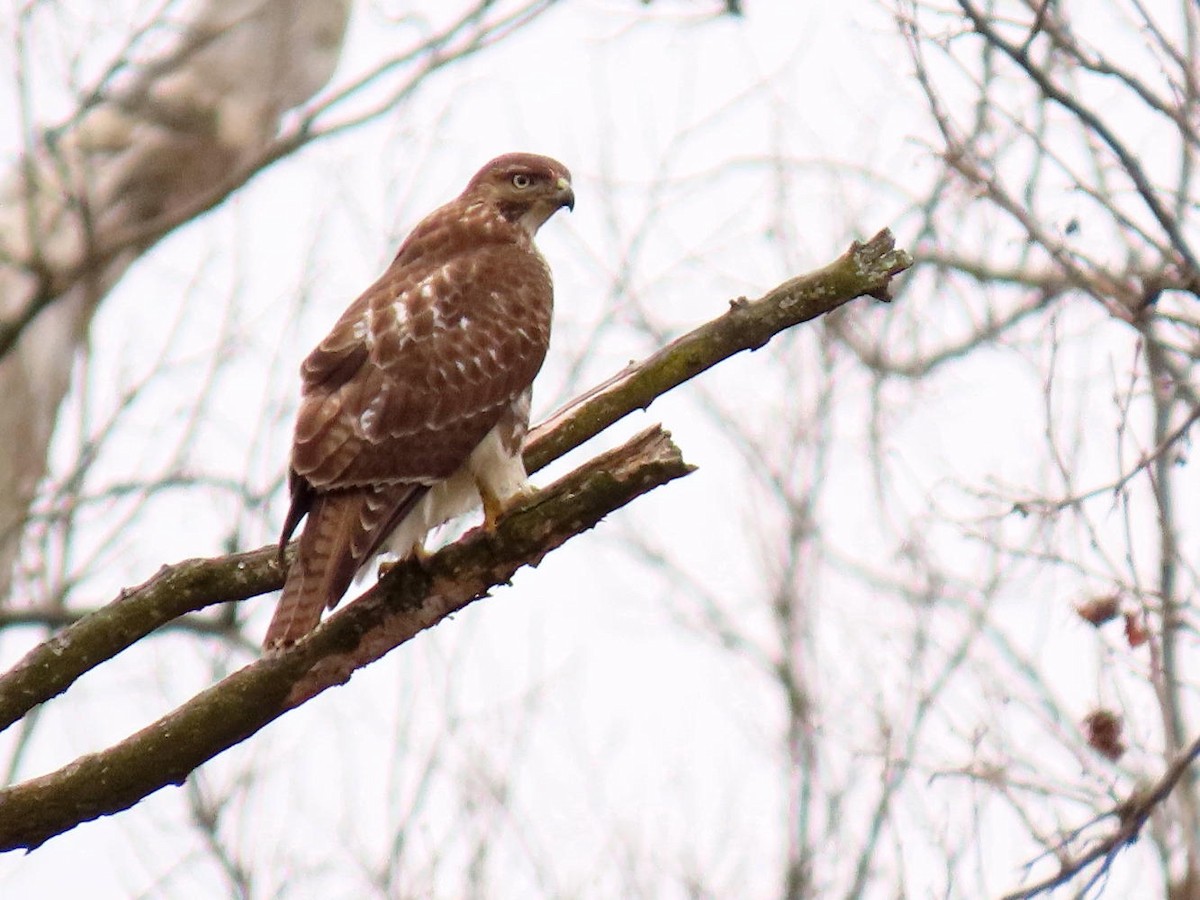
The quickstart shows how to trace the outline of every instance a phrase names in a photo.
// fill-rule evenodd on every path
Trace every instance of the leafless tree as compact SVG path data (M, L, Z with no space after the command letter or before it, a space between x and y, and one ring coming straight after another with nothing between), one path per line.
M522 797L547 773L521 770L553 698L539 689L519 690L508 719L481 724L460 675L471 644L409 643L401 653L411 691L381 690L380 721L306 701L555 545L607 510L687 467L655 434L569 473L492 539L470 532L423 572L402 568L287 658L253 663L244 598L277 587L269 542L291 386L283 373L255 386L253 439L234 466L202 465L248 355L280 362L281 343L255 342L263 323L238 302L248 261L206 282L162 324L163 340L108 393L77 368L71 400L46 405L15 524L25 548L5 622L29 655L0 681L0 712L10 728L8 809L28 811L10 845L33 844L90 816L120 810L253 732L255 738L190 775L183 797L194 859L161 876L177 892L199 879L234 896L305 893L329 884L377 895L501 895L498 884L540 895L787 896L1032 896L1051 890L1198 896L1200 880L1200 795L1192 765L1200 749L1195 673L1194 473L1187 460L1197 406L1197 68L1200 13L1193 2L896 1L874 7L904 129L878 138L904 145L911 168L831 160L788 143L808 108L769 76L670 135L638 172L615 168L600 147L589 193L608 230L570 247L604 302L595 316L561 309L557 336L566 362L546 387L569 405L541 428L529 459L541 466L710 365L660 407L698 475L647 497L586 541L619 562L609 578L630 587L630 607L710 657L697 691L728 718L739 775L724 833L681 839L606 819L604 759L577 761L596 794L592 881L557 860L564 843ZM271 103L224 92L176 103L173 85L238 29L181 28L174 44L149 25L73 96L78 112L33 139L9 181L24 217L5 245L16 304L0 326L9 360L75 289L82 318L61 329L75 348L107 285L162 234L255 182L272 162L409 103L463 57L519 37L551 3L475 3L438 22L389 21L385 5L370 8L403 48L324 84L332 72ZM116 653L143 654L150 633L161 647L187 646L191 688L87 742L103 753L33 780L40 735L86 703L54 695L102 683ZM793 330L794 317L746 332L772 304L719 306L742 295L787 298L786 281L887 223L916 254L898 304L847 304ZM302 755L342 792L340 807L293 818L286 850L260 812L292 787L263 724L284 712L312 726ZM106 603L132 543L127 522L173 524L216 499L220 512L172 558L203 553ZM154 392L174 371L192 379L164 445L140 447L121 478L94 478L129 447L122 423L161 408ZM212 181L178 197L156 180L177 170L107 168L179 139ZM775 144L697 167L697 146L756 105ZM304 834L337 821L339 851L302 859ZM710 20L725 4L651 4L648 14ZM286 288L300 321L315 272L298 262ZM388 739L328 747L329 726L347 733L374 728ZM65 447L37 493L51 423ZM436 163L432 145L406 133L392 143ZM121 785L99 783L98 767L132 761ZM615 142L627 111L596 109ZM48 241L30 222L60 223L71 239ZM893 274L900 258L869 242L867 253ZM458 586L430 606L430 573ZM29 186L51 183L67 201L56 207ZM599 473L605 467L629 475L617 494ZM15 33L37 35L36 3ZM388 202L417 188L398 173ZM828 286L837 266L803 283Z
M1114 862L1122 852L1156 860L1166 894L1193 897L1200 886L1200 797L1191 763L1200 752L1200 731L1190 699L1196 681L1185 662L1195 647L1191 601L1196 585L1196 560L1183 537L1192 527L1185 498L1194 487L1185 466L1191 429L1199 415L1195 380L1198 267L1196 165L1200 152L1197 38L1200 12L1194 4L1112 2L1085 11L1057 3L978 4L961 0L948 11L913 3L897 10L915 72L937 129L944 176L925 209L926 272L955 293L974 282L980 296L963 302L975 321L957 340L968 348L1028 346L1041 357L1044 439L1032 450L1042 463L1037 482L976 485L985 513L971 530L988 540L1007 571L1032 563L1066 574L1054 594L1037 598L1060 613L1069 603L1096 632L1096 686L1091 711L1061 710L1057 742L1083 764L1075 774L1032 795L1019 772L1044 768L1009 738L987 746L989 788L1022 815L1045 857L1030 862L1026 881L1012 896L1030 896L1068 882L1085 891L1113 877ZM990 240L975 246L953 246L940 234L953 219L987 221ZM1098 343L1109 353L1102 390L1083 391L1077 373ZM1041 691L1053 692L1056 676L1043 669ZM961 774L979 778L977 762ZM892 360L875 357L884 373Z
M397 108L445 67L515 34L552 3L470 4L440 23L400 22L401 47L328 88L349 13L347 4L306 5L212 2L188 9L166 3L144 12L144 23L94 79L69 87L75 109L57 127L37 131L36 89L22 93L29 142L11 175L4 227L5 318L0 328L7 396L5 430L16 448L3 475L3 572L24 548L4 625L53 631L5 675L6 723L19 733L10 746L10 787L0 797L10 847L35 845L81 821L126 807L162 785L187 778L187 812L201 854L231 897L319 885L322 872L274 873L231 835L257 787L262 764L212 768L190 777L195 766L472 600L612 509L688 469L664 434L649 431L567 476L507 523L500 540L474 534L427 568L406 570L351 608L302 653L238 668L251 647L234 601L277 588L280 576L266 549L180 563L105 605L95 601L98 576L129 549L125 525L197 506L188 496L224 497L235 524L225 527L226 551L240 550L265 529L263 509L279 487L278 472L257 478L272 448L266 425L254 438L246 477L197 472L192 451L223 413L219 399L256 324L243 319L234 295L181 306L155 361L128 374L113 398L91 402L90 358L74 371L75 396L63 406L78 352L109 290L149 248L175 229L225 201L279 160ZM538 467L701 371L864 293L881 296L906 261L883 234L808 278L785 281L756 303L717 294L711 302L735 301L725 314L674 342L660 334L659 351L595 388L544 426L529 452ZM442 775L447 745L469 749L478 739L448 727L406 763L400 779L413 778L410 807L394 810L389 847L363 849L360 881L384 896L455 884L466 893L486 894L500 848L492 841L495 818L513 815L507 796L510 767L496 765L496 746L484 747ZM202 651L200 684L219 683L144 730L44 777L27 778L37 723L56 695L113 656L174 628L188 642L219 638ZM168 446L151 445L128 478L99 484L92 476L106 454L128 452L120 427L184 366L195 388L168 413L184 422ZM466 773L469 779L454 802L453 845L427 840L421 853L405 855L423 836L406 826L435 783L439 788ZM14 20L16 81L32 86L36 65L22 51L46 34L36 3ZM71 444L68 461L44 481L54 430ZM540 852L528 851L534 881L550 891L556 880ZM182 891L196 872L184 867L162 878ZM456 587L428 592L441 565ZM284 413L278 399L263 402L264 419L278 420ZM347 652L346 636L374 635ZM201 347L191 343L197 330L211 336Z
M772 363L755 371L753 391L765 404L747 408L737 380L710 381L693 393L746 489L741 534L724 532L732 560L748 545L762 563L736 580L635 524L626 538L671 596L676 620L760 673L779 709L772 738L787 802L781 809L780 896L865 896L885 885L930 885L949 896L1034 896L1064 885L1075 892L1194 897L1200 889L1200 798L1193 764L1200 750L1193 657L1196 575L1188 450L1197 417L1198 198L1200 12L1194 3L906 2L891 9L925 119L911 131L937 168L914 175L905 236L917 249L901 305L847 308L765 350ZM794 197L828 185L783 154L760 163L760 182L775 172L777 256L793 258L804 227ZM638 328L652 336L668 328L627 271ZM873 172L864 191L892 192L895 173ZM749 178L742 160L717 177Z

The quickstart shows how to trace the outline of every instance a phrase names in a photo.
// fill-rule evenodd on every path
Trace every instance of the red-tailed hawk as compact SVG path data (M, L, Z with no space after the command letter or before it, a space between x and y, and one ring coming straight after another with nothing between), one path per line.
M350 306L302 366L302 400L294 432L289 479L291 502L280 540L280 555L301 519L308 518L264 644L268 649L291 645L317 626L324 608L336 606L359 569L384 549L408 556L431 529L482 501L489 526L513 498L529 489L520 451L528 424L531 385L545 358L550 332L553 293L550 269L532 241L536 231L561 207L574 208L570 172L554 159L516 152L492 160L473 177L462 194L424 219L405 240L387 271Z

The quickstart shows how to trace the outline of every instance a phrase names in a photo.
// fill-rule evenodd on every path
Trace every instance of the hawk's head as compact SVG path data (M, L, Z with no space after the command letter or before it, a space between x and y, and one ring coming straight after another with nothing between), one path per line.
M561 206L573 210L574 198L570 174L564 165L548 157L526 153L510 153L490 161L472 178L463 194L463 199L480 199L495 207L506 220L519 223L531 237Z

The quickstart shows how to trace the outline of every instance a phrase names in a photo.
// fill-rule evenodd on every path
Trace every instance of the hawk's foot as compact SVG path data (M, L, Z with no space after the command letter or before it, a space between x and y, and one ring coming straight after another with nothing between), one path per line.
M377 566L377 580L381 579L402 563L409 559L413 559L419 566L423 566L432 555L425 547L423 541L417 541L405 556L390 560L380 561Z
M480 484L477 485L482 501L484 512L484 529L490 533L494 532L500 519L511 509L535 493L536 489L533 485L526 483L503 500Z

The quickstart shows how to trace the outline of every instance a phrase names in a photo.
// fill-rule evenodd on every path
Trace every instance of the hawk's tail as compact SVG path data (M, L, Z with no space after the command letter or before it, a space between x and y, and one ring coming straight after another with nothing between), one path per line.
M316 627L326 606L333 607L348 589L362 560L353 552L359 541L364 494L356 492L318 494L313 501L295 559L289 570L283 591L264 639L264 648L269 650L293 644Z
M268 650L285 647L295 643L317 627L324 609L335 607L349 587L359 567L366 563L427 492L424 485L394 484L325 493L312 492L305 525L294 561L289 569L283 591L264 640L264 648ZM296 524L289 511L290 528L285 528L280 550L282 556L287 536Z

